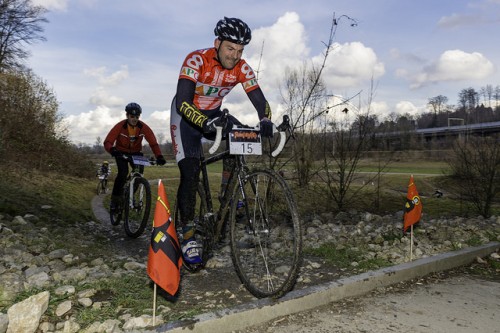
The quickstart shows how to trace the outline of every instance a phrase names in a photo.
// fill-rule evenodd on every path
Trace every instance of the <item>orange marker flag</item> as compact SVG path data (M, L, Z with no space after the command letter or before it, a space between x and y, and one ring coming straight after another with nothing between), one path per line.
M422 211L422 203L415 184L413 176L412 174L409 181L407 194L405 208L403 233L406 233L407 228L419 222L421 217Z
M147 272L150 278L165 291L173 296L176 294L180 283L180 271L182 264L182 257L180 247L175 228L170 215L170 209L163 185L160 179L158 187L158 195L155 209L151 239L151 243L149 249L147 267Z

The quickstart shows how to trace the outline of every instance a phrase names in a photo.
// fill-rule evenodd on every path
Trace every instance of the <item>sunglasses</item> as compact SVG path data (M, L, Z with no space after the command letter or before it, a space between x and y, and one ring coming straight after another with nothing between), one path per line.
M140 116L138 115L134 115L130 114L128 115L130 118L134 118L139 119Z

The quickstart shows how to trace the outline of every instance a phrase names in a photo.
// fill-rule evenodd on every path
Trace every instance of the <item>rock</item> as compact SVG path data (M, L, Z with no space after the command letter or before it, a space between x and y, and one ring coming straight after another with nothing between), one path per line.
M55 291L55 294L59 296L74 294L75 292L75 287L70 285L59 286Z
M72 301L68 300L63 302L58 305L55 312L56 316L60 317L67 313L67 312L71 310L72 306Z
M124 330L128 330L141 328L145 328L153 325L153 317L149 315L141 315L143 316L132 318L131 318L124 323L123 328ZM163 320L161 316L157 316L155 319L155 323L154 325L157 325L163 323Z
M9 321L8 316L7 314L0 313L0 333L5 333L7 329Z
M24 285L22 276L20 274L12 273L7 273L0 275L0 305L6 305L16 297L18 293L24 290Z
M49 301L50 294L48 291L44 291L15 304L9 308L7 313L9 322L7 330L7 333L12 333L23 332L28 333L35 332L39 325L40 319L47 309Z

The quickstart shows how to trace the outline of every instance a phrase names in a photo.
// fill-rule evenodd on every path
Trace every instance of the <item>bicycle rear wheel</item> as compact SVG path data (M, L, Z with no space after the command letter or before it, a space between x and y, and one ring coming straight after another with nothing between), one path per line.
M245 177L242 189L237 185L233 198L231 210L231 226L230 224L232 259L237 273L244 286L255 296L259 298L268 297L280 297L292 289L298 276L302 258L302 235L299 217L292 193L284 179L272 170L256 170Z
M151 191L149 183L146 179L137 177L129 184L133 189L132 199L130 196L130 187L126 195L126 199L124 203L125 207L124 229L126 234L131 237L135 238L140 236L146 228L150 214L151 204Z

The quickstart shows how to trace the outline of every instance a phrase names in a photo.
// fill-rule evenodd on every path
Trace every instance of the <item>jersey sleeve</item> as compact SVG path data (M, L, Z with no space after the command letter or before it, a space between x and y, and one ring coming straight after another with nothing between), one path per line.
M259 88L258 82L254 72L252 68L245 62L247 61L242 60L241 63L241 68L240 73L239 80L241 83L245 92L248 93L258 88Z
M194 51L187 55L182 65L179 77L179 79L187 79L194 82L197 82L201 72L205 63L205 59L204 58L203 53L199 51Z

